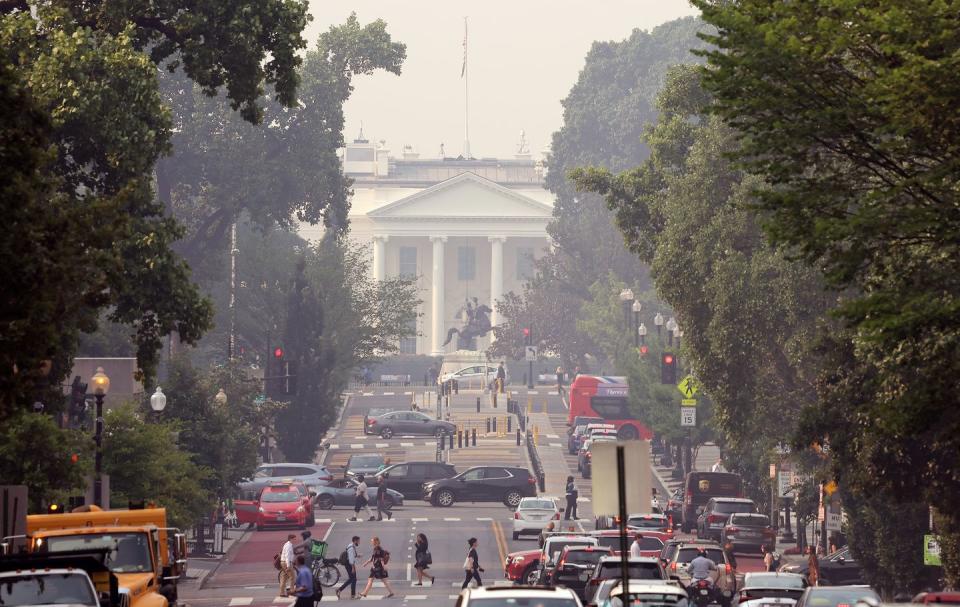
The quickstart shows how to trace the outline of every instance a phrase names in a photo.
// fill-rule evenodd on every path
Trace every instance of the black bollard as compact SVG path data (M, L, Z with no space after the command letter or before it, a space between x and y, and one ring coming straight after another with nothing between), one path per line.
M476 412L479 413L481 408L481 397L477 397L476 404Z
M475 447L477 446L477 433L476 428L472 429L472 446Z
M463 447L463 432L459 430L457 432L457 447L458 449Z
M507 433L512 432L512 416L507 416L506 420L507 424L506 431Z
M521 446L521 432L519 428L518 428L516 432L516 444L517 446Z
M497 393L495 391L493 394L493 407L497 409L498 403Z
M497 419L498 418L494 417L492 419L492 432L496 433L497 431Z
M486 431L488 434L491 430L491 422L490 418L486 418Z
M542 492L546 491L545 490L545 473L541 471L539 475L539 490Z

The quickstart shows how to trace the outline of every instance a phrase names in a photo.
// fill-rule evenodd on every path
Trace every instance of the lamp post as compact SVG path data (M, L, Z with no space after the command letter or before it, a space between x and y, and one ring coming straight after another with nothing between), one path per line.
M104 425L103 414L103 405L104 397L108 393L110 385L110 379L104 372L103 367L98 367L95 374L91 377L96 403L95 444L95 467L93 501L95 505L99 507L103 506L102 483L102 441Z
M644 323L640 322L638 329L637 327L637 332L639 339L641 345L645 344L645 337L648 332L648 330Z
M662 314L659 311L654 318L654 323L657 329L658 337L661 335L661 330L664 323L664 319Z
M165 394L162 391L160 386L158 385L154 394L150 398L150 405L157 419L165 408L167 399Z
M221 406L226 406L227 402L228 402L228 398L223 388L220 388L218 392L214 397L215 402Z
M619 298L623 309L624 315L625 325L630 328L630 315L631 305L634 299L634 295L631 289L627 288L620 291Z
M672 317L667 321L665 326L668 332L668 343L672 348L673 344L674 332L677 330L678 326L675 318Z
M675 331L674 333L676 338L676 344L677 348L680 348L681 343L681 339L683 335L683 330L678 327Z
M633 317L633 330L635 341L635 347L639 347L639 335L638 330L640 323L640 313L642 309L642 303L638 300L634 300L632 305Z

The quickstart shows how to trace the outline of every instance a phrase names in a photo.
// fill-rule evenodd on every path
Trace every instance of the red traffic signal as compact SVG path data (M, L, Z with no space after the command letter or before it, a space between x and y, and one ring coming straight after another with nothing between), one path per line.
M524 327L522 330L525 337L529 337L530 333L530 329L528 327Z
M666 353L668 354L664 354L663 361L665 365L672 365L674 361L672 354Z
M276 347L273 352L274 358L278 359L282 359L284 355L284 351L282 347Z
M70 459L71 463L75 464L78 463L79 459L79 454L75 453L71 454Z
M661 383L676 385L677 381L677 368L675 356L670 352L663 352L661 359Z
M639 349L640 355L641 357L645 356L649 353L649 349L647 345L641 345Z

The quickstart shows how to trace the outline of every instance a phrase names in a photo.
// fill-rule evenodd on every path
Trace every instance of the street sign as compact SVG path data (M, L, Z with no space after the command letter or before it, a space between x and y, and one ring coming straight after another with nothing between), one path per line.
M687 375L677 385L678 390L688 399L690 399L697 394L698 390L696 383L696 381L692 375Z
M784 469L781 467L778 478L778 493L781 498L789 497L793 490L793 472L789 469Z
M698 404L696 399L682 399L681 402L681 406L688 407L694 407Z
M681 421L680 425L683 427L687 427L696 426L696 408L692 407L681 407Z
M941 557L941 552L938 535L924 535L924 550L923 554L924 560L924 565L942 566Z
M265 395L261 394L257 396L256 396L254 400L254 404L258 406L262 405L265 403L266 399Z
M525 360L529 362L533 362L537 361L538 356L537 347L528 345L525 348Z
M836 512L828 511L827 514L826 525L827 531L840 532L842 529L842 523L843 517L842 512Z
M651 491L651 474L631 474L630 471L651 469L649 441L639 440L628 441L607 441L594 443L591 448L592 458L592 497L591 508L594 515L613 516L619 515L619 484L617 458L617 450L623 447L626 476L623 478L627 512L638 512L649 508Z

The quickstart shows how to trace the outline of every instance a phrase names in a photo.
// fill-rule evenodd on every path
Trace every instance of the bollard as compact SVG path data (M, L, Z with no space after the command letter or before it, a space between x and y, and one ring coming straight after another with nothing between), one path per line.
M539 475L538 481L539 483L539 491L544 493L545 489L545 474L542 470Z
M506 420L506 432L512 432L512 416L508 416Z
M539 431L537 424L533 428L533 435L534 445L538 445L538 441Z
M480 413L481 407L481 397L478 396L476 400L476 412L479 413Z
M476 428L472 428L472 446L475 447L477 446L477 433Z
M492 399L493 407L497 409L498 403L497 404L498 399L497 394L495 391L492 395Z
M462 430L458 430L457 433L457 448L459 449L463 447L463 434Z
M497 434L497 418L493 416L492 421L492 429L493 433Z
M445 435L449 437L449 449L451 449L451 451L454 447L453 446L454 438L452 433Z
M521 446L521 430L518 428L516 431L516 444L517 446Z
M484 419L486 419L486 432L489 433L490 433L491 429L491 422L489 417Z

